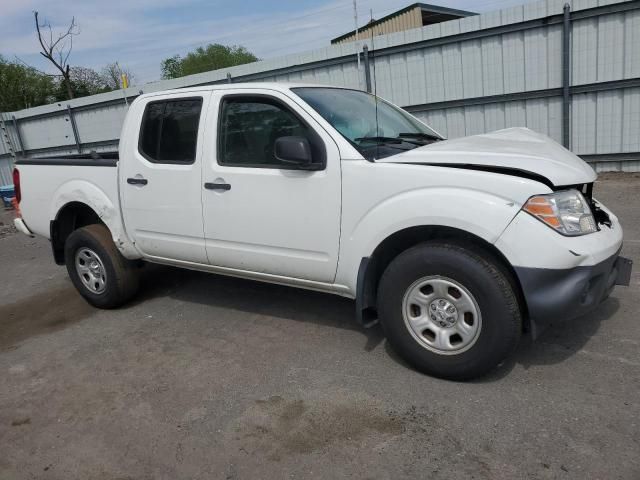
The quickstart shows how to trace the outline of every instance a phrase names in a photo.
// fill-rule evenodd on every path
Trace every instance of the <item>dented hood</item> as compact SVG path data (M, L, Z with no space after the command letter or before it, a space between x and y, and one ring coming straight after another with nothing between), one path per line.
M555 186L573 185L594 182L597 175L591 167L577 156L550 138L526 128L510 128L485 134L438 142L380 160L380 162L422 164L480 169L484 167L490 171L533 177L542 177Z

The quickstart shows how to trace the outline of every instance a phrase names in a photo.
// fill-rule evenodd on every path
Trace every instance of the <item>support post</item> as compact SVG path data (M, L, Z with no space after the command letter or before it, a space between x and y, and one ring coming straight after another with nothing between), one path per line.
M18 126L18 122L15 116L13 114L12 116L12 120L13 124L16 134L16 136L21 155L25 155L24 146L22 140L21 133Z
M226 76L227 80L227 83L232 83L232 77L230 73L228 71Z
M79 154L82 153L82 149L78 131L74 116L71 108L69 104L67 104L67 110L68 114L71 124L74 137L77 148Z
M563 6L563 40L562 47L562 91L563 95L562 112L562 134L563 146L568 149L570 148L570 129L571 125L570 110L571 99L570 94L570 84L571 58L570 54L571 44L571 10L568 3Z
M368 46L364 44L363 51L364 68L365 74L365 80L366 90L368 93L372 93L371 77L370 66Z
M11 158L15 160L16 156L15 150L12 144L12 141L7 130L7 125L5 119L4 114L0 112L0 127L2 142L4 145L6 150L9 154Z

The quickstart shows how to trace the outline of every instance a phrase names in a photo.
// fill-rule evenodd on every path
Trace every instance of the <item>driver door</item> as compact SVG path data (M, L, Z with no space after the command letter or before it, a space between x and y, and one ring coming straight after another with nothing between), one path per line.
M208 119L208 131L217 135L208 135L203 164L203 212L205 241L208 260L213 265L237 270L330 283L334 281L338 258L341 200L341 179L339 151L334 141L308 114L282 92L258 89L225 90L213 91ZM274 141L281 136L295 136L307 138L312 145L314 170L298 169L279 161L274 154Z

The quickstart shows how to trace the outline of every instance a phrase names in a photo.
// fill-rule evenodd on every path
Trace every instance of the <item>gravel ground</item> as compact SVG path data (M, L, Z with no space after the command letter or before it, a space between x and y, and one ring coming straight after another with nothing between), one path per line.
M87 305L74 291L64 269L54 265L47 240L29 239L0 225L0 373L0 479L204 479L311 478L636 479L640 478L640 175L607 175L595 186L596 195L619 215L627 233L624 254L637 262L630 288L620 288L592 315L547 330L535 344L524 340L514 357L487 378L468 384L431 379L408 368L389 348L377 327L364 331L353 322L354 303L339 297L156 266L146 268L143 291L132 305L113 311L99 311ZM7 224L10 216L3 212L0 221Z

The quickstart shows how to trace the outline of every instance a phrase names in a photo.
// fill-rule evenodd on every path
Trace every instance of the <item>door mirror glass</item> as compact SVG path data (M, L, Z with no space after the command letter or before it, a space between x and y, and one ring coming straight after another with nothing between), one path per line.
M312 163L312 157L311 148L309 142L306 138L297 136L284 136L276 139L274 151L276 159L282 162L302 168L309 167Z

